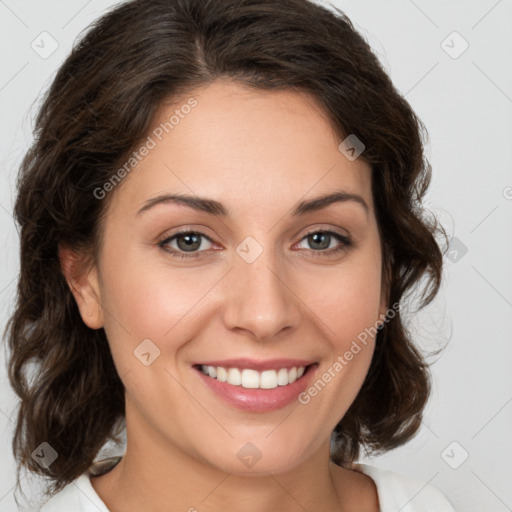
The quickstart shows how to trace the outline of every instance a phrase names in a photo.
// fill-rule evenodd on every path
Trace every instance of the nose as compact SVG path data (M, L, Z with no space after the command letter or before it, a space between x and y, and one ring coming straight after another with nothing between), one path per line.
M245 331L258 341L263 341L275 338L283 331L292 329L297 326L301 317L299 306L301 301L299 297L294 293L292 280L289 273L281 266L277 266L271 250L264 250L260 256L250 264L241 257L236 256L233 269L229 273L229 281L226 285L226 292L223 313L224 321L226 328L237 331Z

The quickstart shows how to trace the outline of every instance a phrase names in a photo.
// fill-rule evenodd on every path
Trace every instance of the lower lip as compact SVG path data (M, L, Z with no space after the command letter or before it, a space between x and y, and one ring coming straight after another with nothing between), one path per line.
M204 374L199 368L193 368L206 385L215 393L231 405L239 409L255 412L264 412L277 410L282 408L297 400L298 395L306 389L317 367L317 363L308 367L307 370L301 377L291 384L271 389L248 389L241 386L237 386L231 385L226 382L221 382Z

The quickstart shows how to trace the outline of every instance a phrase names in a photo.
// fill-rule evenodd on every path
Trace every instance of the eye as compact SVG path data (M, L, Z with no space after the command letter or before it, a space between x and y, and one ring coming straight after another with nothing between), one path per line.
M213 244L212 240L205 234L201 232L188 230L179 232L158 242L158 246L167 252L173 257L181 259L199 257L205 251L211 247L204 247L203 239L209 242L205 245ZM347 236L334 231L324 230L318 230L307 233L299 243L308 242L312 248L308 249L316 256L328 256L336 254L341 251L353 246L352 240ZM336 246L332 248L332 242L339 242Z
M189 257L198 257L202 251L198 251L201 247L204 251L203 239L207 240L211 245L212 242L210 238L203 233L195 231L183 231L177 233L170 237L168 237L158 243L158 246L170 253L174 257L182 259ZM174 242L176 245L172 245Z
M305 237L301 241L301 243L305 241L310 245L312 251L319 253L314 255L317 256L331 255L339 252L353 245L352 241L349 237L334 231L322 230L318 230L307 233ZM333 247L332 247L331 243L336 241L339 243Z

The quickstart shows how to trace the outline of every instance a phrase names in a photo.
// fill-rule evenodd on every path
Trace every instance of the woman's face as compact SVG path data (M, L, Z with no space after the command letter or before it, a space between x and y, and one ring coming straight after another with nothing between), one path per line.
M351 161L343 153L327 119L309 97L290 91L257 91L229 81L218 81L191 94L197 103L193 108L181 108L189 99L162 109L147 142L147 153L116 188L106 215L98 264L88 277L95 293L88 295L90 317L82 307L84 321L93 327L104 325L118 373L126 389L128 449L149 453L177 452L226 471L254 473L287 471L326 448L331 432L355 398L367 374L374 348L374 337L360 335L375 325L387 310L381 285L381 247L371 192L371 168L360 158ZM338 201L314 201L336 193L354 195ZM216 368L211 371L218 379L201 372L200 364ZM188 197L182 202L163 198L172 194ZM92 295L103 306L98 312Z

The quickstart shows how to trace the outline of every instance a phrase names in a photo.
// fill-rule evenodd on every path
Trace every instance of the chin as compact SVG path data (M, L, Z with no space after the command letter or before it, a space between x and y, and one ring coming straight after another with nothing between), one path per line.
M280 440L276 443L267 441L243 442L234 442L230 447L217 445L215 453L210 452L204 455L204 459L208 464L223 472L236 474L242 476L268 476L268 473L275 474L286 473L299 465L307 458L306 454ZM300 447L304 449L304 444Z

